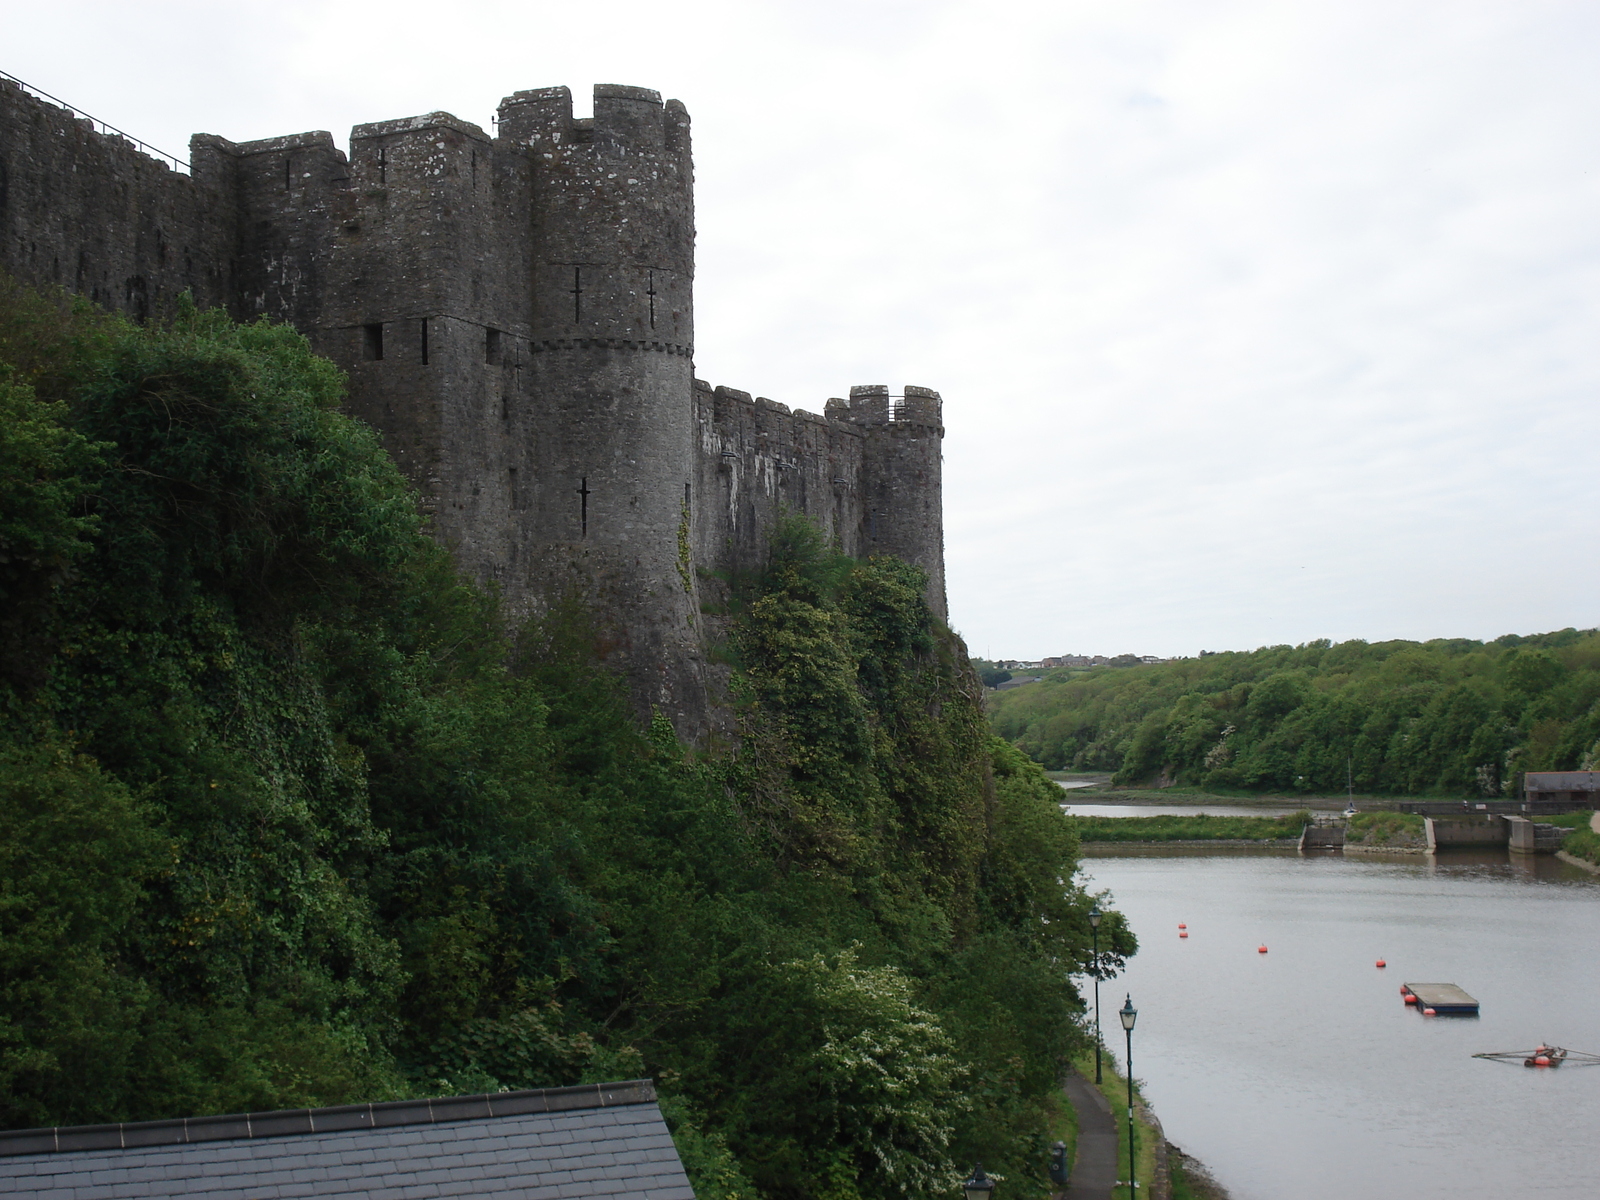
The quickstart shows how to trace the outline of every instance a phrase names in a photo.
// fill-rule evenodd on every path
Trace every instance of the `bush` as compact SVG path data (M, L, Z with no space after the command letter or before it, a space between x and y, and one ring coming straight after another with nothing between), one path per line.
M145 328L0 286L0 588L0 1014L0 1120L13 1125L112 1122L651 1075L658 1078L701 1195L894 1198L947 1193L961 1164L982 1158L1020 1200L1046 1194L1043 1147L1062 1063L1083 1041L1081 1000L1071 982L1091 944L1073 834L1041 769L988 731L963 646L926 608L923 573L893 559L845 560L805 521L781 522L767 569L737 583L730 637L743 739L738 756L696 757L662 720L636 728L622 684L593 659L594 629L575 600L515 632L427 534L414 497L369 430L337 413L341 377L288 328L182 309L171 324ZM1099 931L1108 962L1134 952L1135 942L1114 912Z

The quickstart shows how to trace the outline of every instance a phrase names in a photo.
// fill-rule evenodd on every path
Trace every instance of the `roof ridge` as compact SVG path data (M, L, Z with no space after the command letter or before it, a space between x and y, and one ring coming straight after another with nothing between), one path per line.
M438 1123L654 1102L657 1096L652 1079L471 1095L413 1099L337 1106L98 1125L0 1131L0 1157L53 1152L121 1149L235 1139L248 1139Z

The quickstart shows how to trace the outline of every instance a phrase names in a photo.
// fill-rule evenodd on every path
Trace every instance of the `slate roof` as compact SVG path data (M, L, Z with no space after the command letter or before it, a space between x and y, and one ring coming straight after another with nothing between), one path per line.
M632 1200L695 1200L648 1080L619 1083L474 1096L102 1126L0 1132L0 1196L46 1200L119 1200L131 1197L207 1196L216 1200L277 1200L294 1197L333 1197L396 1200L457 1196L551 1200L622 1197Z
M1529 772L1524 775L1524 785L1526 791L1600 791L1600 772L1592 771L1572 771L1568 772Z

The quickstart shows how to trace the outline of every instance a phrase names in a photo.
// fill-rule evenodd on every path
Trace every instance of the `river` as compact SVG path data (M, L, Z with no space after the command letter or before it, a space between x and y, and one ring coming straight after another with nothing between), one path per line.
M1288 815L1303 810L1295 807L1264 806L1193 805L1177 806L1080 803L1064 803L1059 806L1067 815L1093 817L1116 817L1193 816L1204 814L1215 816L1276 817Z
M1092 888L1108 888L1142 941L1124 976L1101 985L1102 1025L1107 1046L1125 1045L1116 1012L1129 991L1139 1014L1133 1037L1134 1069L1171 1140L1208 1164L1238 1200L1462 1200L1600 1196L1600 1065L1541 1070L1472 1058L1476 1051L1525 1050L1542 1041L1600 1054L1600 878L1548 857L1515 864L1503 853L1426 857L1301 856L1290 851L1140 848L1084 859ZM1400 982L1456 982L1482 1003L1479 1018L1426 1017L1402 1005Z

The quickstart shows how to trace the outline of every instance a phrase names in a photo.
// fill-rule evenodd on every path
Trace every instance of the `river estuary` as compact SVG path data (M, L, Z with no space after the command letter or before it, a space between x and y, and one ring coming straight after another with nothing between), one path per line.
M1600 1054L1600 878L1548 857L1517 864L1502 852L1441 857L1300 856L1297 852L1140 847L1084 859L1084 872L1130 919L1142 945L1123 977L1101 984L1102 1030L1120 1060L1124 1037L1115 1013L1130 990L1139 1015L1133 1038L1134 1068L1170 1139L1207 1163L1238 1200L1460 1200L1600 1196L1600 1065L1541 1070L1472 1058L1476 1051L1525 1050L1542 1041ZM1482 1003L1480 1017L1426 1017L1402 1005L1401 981L1458 983Z

